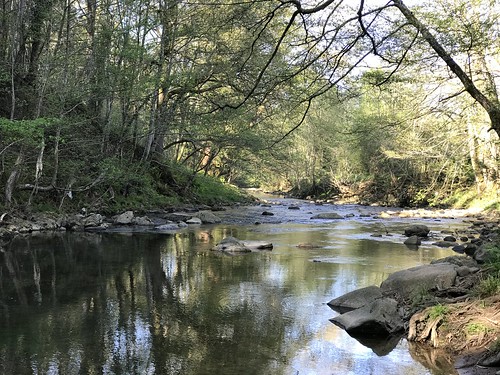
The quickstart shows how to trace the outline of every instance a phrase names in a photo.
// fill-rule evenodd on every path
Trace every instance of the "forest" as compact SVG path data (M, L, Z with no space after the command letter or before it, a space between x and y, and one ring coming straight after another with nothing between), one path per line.
M233 185L285 192L301 197L343 197L361 202L411 206L470 205L479 197L496 208L499 165L500 102L497 94L500 83L499 4L490 0L385 1L211 0L0 0L0 181L2 210L75 210L84 206L105 211L159 207L187 200L211 205L242 199Z

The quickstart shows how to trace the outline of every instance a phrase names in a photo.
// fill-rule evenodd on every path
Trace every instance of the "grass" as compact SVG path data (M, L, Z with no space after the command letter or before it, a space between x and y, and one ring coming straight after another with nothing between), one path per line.
M490 333L492 330L491 328L481 323L475 322L471 322L465 326L465 331L468 335L472 336L477 335Z
M481 298L486 298L494 295L500 293L500 272L495 274L491 274L477 284L474 289L474 294Z
M432 321L439 318L443 318L443 320L450 311L450 308L445 305L439 304L430 308L429 313L429 317Z

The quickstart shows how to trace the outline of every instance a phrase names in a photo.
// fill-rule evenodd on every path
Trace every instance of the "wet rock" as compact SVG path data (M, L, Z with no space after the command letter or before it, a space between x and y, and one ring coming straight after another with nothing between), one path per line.
M347 312L334 318L330 319L331 322L343 329L351 335L355 337L378 336L387 336L403 330L403 320L399 312L397 303L394 299L388 298L380 298L358 309Z
M417 235L413 235L404 241L405 246L406 245L409 246L417 246L421 245L421 241L420 237L416 236Z
M167 223L165 224L164 224L154 227L155 230L160 231L176 231L182 229L188 225L184 223L181 223L185 225L180 225L180 223Z
M220 251L230 253L244 253L251 252L251 249L246 246L244 242L237 239L233 237L226 237L215 246L211 249L215 251Z
M465 252L466 246L464 245L456 245L452 247L452 250L458 253L463 254Z
M478 247L477 245L473 243L468 243L470 244L467 244L464 250L464 253L472 257L473 257L474 253L477 251Z
M300 207L296 205L292 205L287 208L290 210L300 210Z
M377 286L371 286L362 288L345 294L339 297L333 299L326 304L334 310L341 313L349 311L360 308L382 297L381 289Z
M500 367L500 352L493 353L489 352L479 361L478 366L491 367Z
M328 212L324 213L320 213L310 218L312 219L343 219L345 218L341 215L335 212Z
M272 250L273 248L273 244L269 242L263 241L242 241L244 245L248 248L252 250Z
M210 211L201 211L194 215L194 216L199 218L204 224L214 224L221 223L221 219L213 213Z
M447 236L443 238L443 241L450 242L455 242L458 240L453 236Z
M189 219L184 223L191 225L198 225L202 224L202 220L200 218L196 217L193 217Z
M310 243L300 243L295 247L303 249L312 249L321 248L322 246L316 244Z
M408 237L415 236L413 235L420 237L427 237L430 231L430 230L426 225L418 224L414 224L416 225L412 225L405 229L404 234Z
M442 248L446 248L453 247L459 245L455 242L443 241L439 241L432 243L432 245L437 246Z
M269 211L266 211L262 212L262 215L267 216L274 216L274 213L273 213Z
M439 263L437 264L423 265L400 271L393 273L382 283L380 287L383 293L395 293L404 298L412 298L416 293L420 293L435 289L445 289L451 287L454 283L457 276L456 265L448 263Z

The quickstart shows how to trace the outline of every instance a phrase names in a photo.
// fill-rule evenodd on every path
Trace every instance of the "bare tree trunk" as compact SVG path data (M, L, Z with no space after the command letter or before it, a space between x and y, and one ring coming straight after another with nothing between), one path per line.
M445 63L461 82L464 88L488 113L491 123L491 128L500 136L500 104L497 98L489 98L480 90L477 87L473 81L436 39L427 27L421 22L416 17L403 2L402 0L392 0L393 4L397 7L408 21L411 24L419 31L430 46Z
M7 207L10 207L12 203L12 196L14 189L14 187L20 174L22 166L24 159L24 152L22 149L19 153L15 163L8 179L6 183L5 192L5 203Z

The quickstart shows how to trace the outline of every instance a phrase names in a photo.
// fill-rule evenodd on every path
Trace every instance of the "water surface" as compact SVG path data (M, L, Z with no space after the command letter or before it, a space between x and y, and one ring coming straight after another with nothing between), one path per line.
M437 237L441 230L453 230L464 225L455 220L392 219L384 220L359 215L378 209L355 206L318 206L299 201L300 210L288 210L290 202L277 200L279 204L268 207L239 208L219 215L232 218L232 224L193 227L177 233L64 233L32 235L18 238L1 251L0 259L0 374L254 374L258 375L275 374L438 374L438 370L430 370L413 358L404 339L378 346L371 350L328 321L336 315L325 303L333 298L360 287L379 284L392 272L453 254L451 250L425 245L413 251L402 244L402 228L411 223L427 223ZM275 249L238 256L230 256L208 250L228 234L241 239L272 241ZM333 211L354 216L341 220L310 220L312 213ZM307 242L320 246L313 249L299 249L296 245ZM261 216L264 210L273 211L275 216ZM383 237L371 237L374 232L382 233Z

